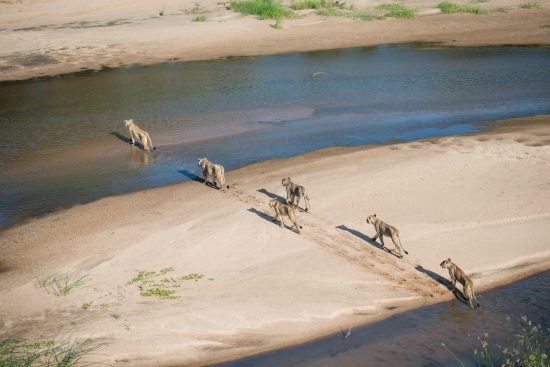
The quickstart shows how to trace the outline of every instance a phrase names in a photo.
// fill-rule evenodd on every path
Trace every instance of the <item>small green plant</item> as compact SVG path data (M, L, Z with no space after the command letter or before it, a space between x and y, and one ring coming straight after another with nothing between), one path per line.
M295 10L312 9L318 9L322 7L323 7L322 1L320 0L299 0L297 1L292 1L291 5L290 7Z
M100 306L102 309L108 309L110 306L110 304L106 303L101 303Z
M520 5L521 8L526 9L537 9L541 8L541 4L537 1L531 0L528 1Z
M83 303L81 307L82 307L82 309L86 310L90 308L92 306L93 302L94 301L89 301L91 302Z
M191 273L187 275L182 277L181 279L184 280L193 280L197 281L203 278L205 274Z
M273 26L273 28L278 29L282 29L283 27L282 23L282 19L280 18L276 18L275 22Z
M204 15L199 15L192 19L193 22L205 22L207 19L208 18Z
M441 10L442 13L465 13L480 14L487 12L476 6L470 6L453 3L448 1L445 1L438 3L437 8Z
M346 13L337 8L329 7L331 8L322 8L316 11L317 16L318 15L325 16L344 16Z
M76 366L81 359L86 355L98 349L101 345L93 345L90 339L67 339L63 340L45 339L41 339L34 341L29 341L24 339L11 337L6 339L0 339L0 367L69 367Z
M504 347L497 345L496 348L490 348L489 339L489 334L485 333L477 337L480 347L474 349L473 353L477 360L477 366L490 367L496 366L505 367L549 367L550 345L550 329L544 330L540 325L532 323L526 316L522 316L518 323L521 329L520 333L514 335L514 339L509 340L508 345ZM444 343L440 343L447 351L460 365L465 366L447 347ZM510 322L511 318L507 316L505 321Z
M35 278L35 283L38 287L43 288L49 293L51 293L57 296L65 296L75 289L83 285L88 279L89 275L87 274L78 276L74 278L70 277L66 272L61 274L57 274L51 275L43 279Z
M202 14L206 13L206 9L205 9L201 7L199 2L195 2L193 8L191 9L191 13L194 14Z
M385 17L400 18L414 18L416 15L416 9L409 8L397 3L384 3L386 4L381 4L376 7L376 9L388 11L384 15Z
M278 0L232 0L230 3L230 9L240 12L244 14L255 15L260 19L274 19L288 17L290 17L294 14L291 10L283 7Z
M543 28L550 28L550 24L546 24L541 27Z
M153 297L153 296L162 298L167 299L174 299L181 298L175 294L175 291L156 287L147 289L144 289L144 287L140 286L140 292L142 296L147 297Z
M383 17L378 16L371 13L365 12L353 12L348 14L349 17L358 19L366 21L376 20L378 19L382 19Z
M137 276L133 278L129 281L128 280L127 285L131 285L138 282L144 282L148 279L152 277L157 275L158 274L154 271L150 272L146 271L140 271Z

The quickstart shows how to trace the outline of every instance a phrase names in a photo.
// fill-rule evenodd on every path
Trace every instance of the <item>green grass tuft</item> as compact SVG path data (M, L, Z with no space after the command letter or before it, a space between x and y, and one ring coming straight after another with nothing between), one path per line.
M75 278L71 278L66 272L61 274L54 274L42 279L36 278L35 281L35 285L41 288L43 288L49 293L53 294L57 296L66 296L75 289L83 285L88 279L88 274L78 276Z
M127 282L127 285L131 285L138 282L143 282L147 280L149 278L157 275L158 274L154 271L150 272L146 271L140 271L136 277Z
M204 15L199 15L201 16L197 16L191 20L194 22L205 22L207 19L208 18Z
M34 341L11 337L6 339L0 339L0 367L69 367L76 366L81 359L86 355L98 349L101 345L93 345L90 339L67 339L63 340L45 339L41 339Z
M528 1L520 5L521 8L526 9L537 9L541 8L541 4L537 1L531 0Z
M203 278L205 274L191 273L187 275L182 277L181 279L184 280L193 280L197 281Z
M376 9L388 11L384 15L385 17L400 18L414 18L416 15L416 9L408 8L400 4L396 3L387 3L376 6Z
M157 287L146 289L144 289L141 285L140 287L140 292L142 296L147 297L158 297L166 299L174 299L181 298L175 294L175 291L161 288Z
M241 1L235 0L230 1L230 9L240 12L244 14L255 15L260 19L274 19L290 17L294 14L291 10L283 7L278 0L245 0Z
M443 1L445 2L440 2L437 6L441 11L443 13L463 13L482 14L488 12L476 6L470 6L454 3L447 1Z
M276 18L274 25L273 23L273 28L276 29L282 29L283 27L282 22L282 18Z
M291 5L290 7L295 10L312 9L318 9L323 7L322 2L321 0L300 0L296 1L292 1Z
M90 308L92 306L93 302L94 301L89 301L91 302L83 303L81 307L82 307L82 309L86 310Z
M371 13L365 12L352 12L347 15L348 17L353 18L369 21L373 20L382 19L383 17L375 15Z

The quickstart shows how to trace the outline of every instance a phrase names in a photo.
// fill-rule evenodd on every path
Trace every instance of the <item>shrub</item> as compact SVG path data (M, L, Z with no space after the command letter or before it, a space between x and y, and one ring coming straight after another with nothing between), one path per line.
M281 6L279 0L243 0L245 1L232 0L230 3L230 8L236 11L240 12L244 14L255 15L260 19L274 19L288 17L292 16L293 12L290 10Z

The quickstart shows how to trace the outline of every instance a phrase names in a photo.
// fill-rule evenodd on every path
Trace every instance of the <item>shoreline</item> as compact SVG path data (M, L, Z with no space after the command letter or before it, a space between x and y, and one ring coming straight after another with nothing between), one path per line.
M356 47L367 47L386 44L419 43L433 43L443 46L498 46L509 45L546 47L550 45L550 32L547 26L550 13L548 0L543 0L540 9L521 9L521 0L496 0L488 4L479 4L486 14L442 14L436 7L438 2L430 0L411 0L407 5L418 10L418 16L413 19L391 19L368 21L355 20L344 17L323 17L307 11L294 18L285 20L283 29L272 29L273 20L260 20L228 10L221 4L205 0L201 5L209 21L200 24L192 21L193 2L155 1L143 4L120 4L114 5L104 0L94 4L67 5L65 0L46 0L38 7L26 2L1 4L0 23L6 24L0 32L0 40L5 46L0 55L0 81L13 81L136 65L145 66L173 61L211 60L235 57L248 57ZM367 11L375 10L373 4L359 0L359 7ZM164 17L156 15L156 7L169 9ZM82 7L81 11L73 10L72 6ZM107 15L104 9L111 9Z
M261 162L226 172L231 188L224 195L191 181L113 197L59 211L0 232L0 247L4 256L0 265L0 286L6 290L6 303L1 306L1 335L17 331L33 336L51 328L76 329L66 326L68 319L78 324L78 334L109 343L104 352L114 365L124 365L126 359L134 365L171 365L217 363L288 346L337 332L338 326L355 327L412 309L454 298L445 287L415 266L446 277L436 266L441 257L452 252L466 272L473 273L477 290L492 288L550 268L546 238L549 213L543 212L549 198L544 166L548 164L550 125L549 115L502 121L496 127L477 133L358 147L335 147L291 157ZM281 194L280 176L295 175L297 182L306 182L312 202L312 214L297 213L304 230L300 236L278 227L263 216L268 198ZM145 300L124 282L135 275L135 270L156 270L171 265L180 273L202 272L215 280L183 285L181 301ZM412 254L402 261L368 243L373 231L363 221L371 207L398 224L405 247ZM93 273L93 285L61 299L34 288L27 269L37 276L60 271ZM480 200L478 184L490 192L502 190L503 200L491 195L484 198L491 203L471 208L462 203L466 200ZM441 170L438 185L431 187L419 172L425 165ZM110 310L80 310L81 302L111 303ZM522 267L514 263L521 256L538 256L539 262ZM517 230L528 230L531 237L518 251ZM436 195L427 212L418 210L421 199ZM330 187L346 184L350 193L332 192ZM446 198L453 211L444 211L437 194ZM455 188L453 182L464 174L470 179ZM481 239L484 246L475 257L470 254ZM394 183L390 176L400 171L402 183ZM43 325L36 324L42 315L50 315ZM212 301L221 306L221 313L211 307ZM113 312L122 316L119 321L108 316ZM384 201L386 191L397 197ZM453 169L445 169L447 161L453 162ZM247 302L247 310L242 310L241 302ZM122 329L123 318L130 329ZM512 268L498 271L503 264ZM27 305L21 299L34 299ZM348 201L351 194L358 203Z

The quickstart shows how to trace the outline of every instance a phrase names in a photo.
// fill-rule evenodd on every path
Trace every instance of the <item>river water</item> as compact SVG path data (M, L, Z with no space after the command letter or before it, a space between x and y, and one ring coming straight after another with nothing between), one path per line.
M9 226L22 220L60 208L108 196L182 181L198 171L196 159L205 155L230 169L272 158L291 156L318 149L338 145L353 146L393 140L404 140L477 131L481 121L550 113L550 49L542 47L502 47L446 48L422 44L406 44L257 57L194 62L176 62L144 67L133 66L97 72L87 72L32 81L0 83L0 226ZM132 118L150 133L158 151L147 153L128 145L123 120Z
M532 323L540 325L544 331L543 343L548 349L550 342L550 270L511 284L484 292L477 295L481 308L473 310L457 300L437 304L398 314L389 318L360 328L352 329L347 340L339 333L304 344L215 366L220 367L246 367L253 366L272 367L276 366L295 367L317 367L386 366L392 367L415 366L479 366L480 342L477 337L487 341L495 363L502 354L498 346L504 347L508 346L508 340L513 341L523 326L520 318L525 315ZM478 349L478 355L474 354L474 349Z

